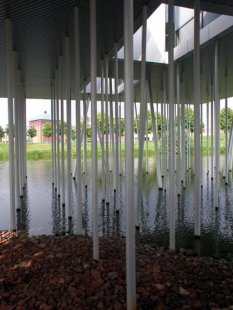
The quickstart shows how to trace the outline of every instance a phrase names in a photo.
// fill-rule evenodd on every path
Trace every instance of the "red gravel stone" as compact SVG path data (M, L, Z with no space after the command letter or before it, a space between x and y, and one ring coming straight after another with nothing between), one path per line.
M117 310L126 309L125 256L125 238L115 237L100 240L100 261L93 261L92 256L92 239L78 236L69 236L62 238L50 236L44 236L27 238L18 234L3 232L0 236L0 310L18 310L35 309L46 310L61 309L68 310L79 309L86 310L90 309ZM233 303L233 264L229 262L206 257L193 257L191 251L184 250L180 252L173 252L146 245L137 244L137 286L138 308L147 310L154 309L164 310L169 309L232 309Z

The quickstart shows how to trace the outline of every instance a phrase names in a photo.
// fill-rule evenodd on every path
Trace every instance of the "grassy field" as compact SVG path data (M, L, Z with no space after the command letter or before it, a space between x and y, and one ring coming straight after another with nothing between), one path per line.
M52 154L51 145L51 144L28 143L27 146L27 159L30 160L51 159ZM8 144L6 144L0 143L0 160L8 160ZM207 155L207 137L203 135L203 144L202 151L203 155ZM149 141L148 146L148 153L150 157L154 155L154 143ZM225 147L224 136L221 136L220 141L220 153L224 155L225 149ZM87 158L90 159L91 157L91 143L87 143ZM138 155L138 143L135 143L134 148L134 156L137 157ZM100 160L101 156L101 148L99 143L97 146L97 151L98 157ZM75 158L76 154L75 145L74 143L72 146L72 158ZM125 151L125 147L124 143L122 143L121 154L122 158L124 155ZM209 139L209 154L211 154L210 148L211 146L211 139ZM66 150L65 152L65 157L66 155ZM145 146L144 149L145 151Z

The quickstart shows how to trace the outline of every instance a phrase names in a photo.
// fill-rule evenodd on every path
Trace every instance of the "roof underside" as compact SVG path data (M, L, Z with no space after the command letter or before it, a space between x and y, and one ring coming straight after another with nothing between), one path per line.
M18 58L25 88L25 93L27 98L50 98L50 81L54 74L57 62L58 56L63 53L64 38L67 34L71 40L71 75L74 76L73 70L74 66L73 22L74 10L75 4L79 7L80 13L81 81L89 80L89 57L90 53L89 48L90 44L89 25L89 0L48 0L50 1L38 0L31 1L25 0L2 0L0 4L0 47L0 97L7 97L6 84L6 65L5 52L6 48L5 23L6 16L12 20L13 28L13 41L14 48L18 53ZM120 48L123 44L123 0L96 0L97 14L97 47L98 51L97 58L99 60L105 55L111 51L115 42L119 43ZM214 12L233 16L233 0L202 0L201 5L203 10L208 10ZM149 15L162 3L167 1L155 0L151 1L135 0L134 6L135 32L141 25L141 16L143 4L147 4ZM164 69L164 65L155 65L151 64L151 70L155 85L160 86L161 73ZM174 0L175 4L187 7L193 7L193 0ZM123 70L120 70L121 74L120 78L123 78ZM73 93L74 86L72 82L71 88ZM135 75L139 75L138 74L136 68ZM71 82L75 79L71 78Z

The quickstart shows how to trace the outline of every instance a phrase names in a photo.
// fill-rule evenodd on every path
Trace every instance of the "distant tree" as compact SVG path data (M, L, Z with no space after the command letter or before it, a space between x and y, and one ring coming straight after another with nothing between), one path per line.
M76 129L74 126L71 130L71 139L74 141L76 138Z
M8 123L5 129L5 132L8 136L9 134L9 128ZM13 125L13 135L15 138L15 125Z
M121 121L119 123L121 135L122 137L125 133L125 119L123 118L121 118Z
M189 133L193 133L194 131L194 110L190 108L185 108L184 111L184 121L185 129L190 131L189 132ZM204 123L202 123L201 128L202 126L202 132L205 127ZM177 117L176 116L176 126L178 121Z
M160 138L161 135L162 125L162 121L161 114L159 113L155 113L155 120L157 124L158 134ZM151 112L148 112L147 116L148 118L148 132L150 135L153 131L153 127L152 122ZM136 132L137 127L136 126L137 122L135 117L134 122L134 130L135 134ZM166 119L163 119L163 125L164 127L167 123ZM140 115L138 115L138 126L140 126Z
M28 129L27 133L30 138L34 138L37 134L37 129L34 127L32 127Z
M90 126L88 125L86 129L86 134L87 138L91 138L92 132L92 130Z
M2 141L2 139L4 136L5 132L2 126L0 124L0 141Z
M52 135L52 130L51 126L52 128L51 123L50 121L49 123L47 123L43 126L43 130L42 130L44 138L45 137L50 138Z
M46 138L50 138L52 135L52 126L51 122L47 123L43 126L43 136L48 137ZM67 134L67 126L66 122L63 123L64 129L64 134ZM72 139L75 139L76 134L75 133L75 129L72 129L71 134L72 132ZM61 121L59 124L59 135L61 135L62 131L61 125Z
M224 131L224 133L226 129L225 126L225 108L223 108L220 113L220 129ZM232 122L233 114L233 110L230 108L228 108L227 111L227 126L228 130L230 130Z

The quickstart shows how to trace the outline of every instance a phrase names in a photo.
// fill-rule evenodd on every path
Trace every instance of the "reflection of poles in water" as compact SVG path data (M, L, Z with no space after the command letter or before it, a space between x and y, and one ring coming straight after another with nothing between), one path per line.
M24 235L24 236L28 236L29 232L29 218L28 199L28 194L26 186L25 189L23 191L23 196L20 200L20 208L17 209L16 217L17 223L17 230L22 231Z
M116 227L116 235L119 236L120 236L120 215L118 211L115 215Z
M61 231L61 201L60 197L57 196L55 190L53 190L52 195L52 231L54 235L60 236L62 232Z
M101 204L101 208L102 212L101 212L102 228L102 233L103 237L106 237L106 233L105 224L106 221L105 216L105 201L102 200Z
M165 209L166 203L166 195L163 195L163 191L159 191L158 189L157 194L157 199L155 211L154 222L154 231L155 233L161 229L158 228L162 228L167 227L167 220L166 207ZM161 227L158 227L158 225L161 225Z
M84 203L83 218L82 217L83 223L83 227L85 236L89 235L88 234L88 192L87 187L84 187Z
M66 214L65 205L62 205L62 235L65 235L66 233Z
M106 237L109 237L110 233L110 208L109 204L106 204Z

